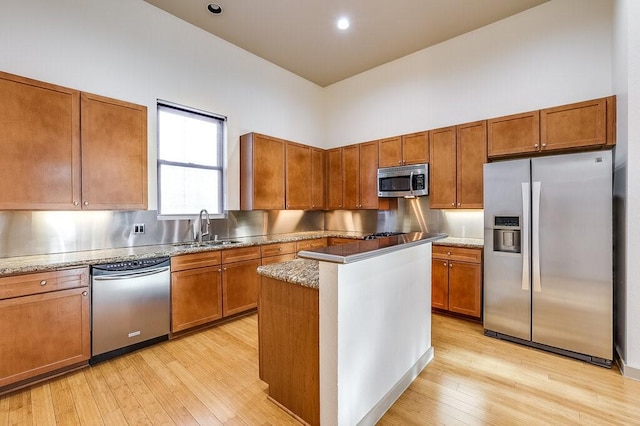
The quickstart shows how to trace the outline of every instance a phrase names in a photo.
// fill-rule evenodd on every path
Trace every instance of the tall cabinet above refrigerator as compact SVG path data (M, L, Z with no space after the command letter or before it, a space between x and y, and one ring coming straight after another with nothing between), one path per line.
M613 350L612 196L612 163L611 150L488 163L484 167L484 327L486 335L522 343L605 366L611 366Z

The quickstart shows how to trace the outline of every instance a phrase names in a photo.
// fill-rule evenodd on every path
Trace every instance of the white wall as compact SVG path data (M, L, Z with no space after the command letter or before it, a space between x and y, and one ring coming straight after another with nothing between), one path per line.
M623 361L624 374L640 380L640 294L640 266L636 260L640 257L640 169L636 165L640 163L640 28L635 24L640 21L640 2L628 0L617 0L615 4L614 25L614 86L617 97L617 129L616 164L614 180L614 192L617 210L616 218L617 222L618 258L616 264L616 289L617 314L616 348Z
M326 146L337 146L467 122L605 96L612 95L611 63L612 2L608 0L554 0L540 6L335 84L325 89Z
M156 99L161 99L228 116L229 209L239 209L239 136L245 132L256 131L322 147L322 89L315 85L166 13L140 0L22 0L3 2L0 14L0 70L56 84L146 105L149 112L149 209L156 209Z

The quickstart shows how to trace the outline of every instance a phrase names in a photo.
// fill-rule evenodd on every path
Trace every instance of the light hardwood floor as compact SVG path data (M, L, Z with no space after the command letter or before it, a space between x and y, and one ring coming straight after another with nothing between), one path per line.
M0 397L0 425L102 425L173 425L276 425L299 424L266 399L266 385L258 379L257 344L257 315L252 315L235 321L127 355ZM640 382L623 378L615 368L610 370L483 336L481 325L434 314L432 339L436 357L380 421L380 425L487 424L513 425L552 424L640 425Z

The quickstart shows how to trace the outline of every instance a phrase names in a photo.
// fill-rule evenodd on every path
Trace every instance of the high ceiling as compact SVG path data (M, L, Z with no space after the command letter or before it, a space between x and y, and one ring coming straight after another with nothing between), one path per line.
M392 1L372 0L185 0L144 0L225 40L323 87L383 64L539 5L549 0L398 0ZM342 16L350 18L350 27L346 30L339 30L335 23ZM206 7L213 1L222 8L222 14L211 14Z

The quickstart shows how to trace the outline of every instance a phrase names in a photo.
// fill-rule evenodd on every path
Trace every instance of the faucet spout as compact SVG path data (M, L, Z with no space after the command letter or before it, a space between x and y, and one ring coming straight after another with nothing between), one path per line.
M200 244L202 241L204 236L209 234L210 219L208 211L206 209L202 209L199 214L199 230L197 238L197 240ZM204 222L203 218L206 218L206 223ZM204 231L203 228L203 224L204 226Z

